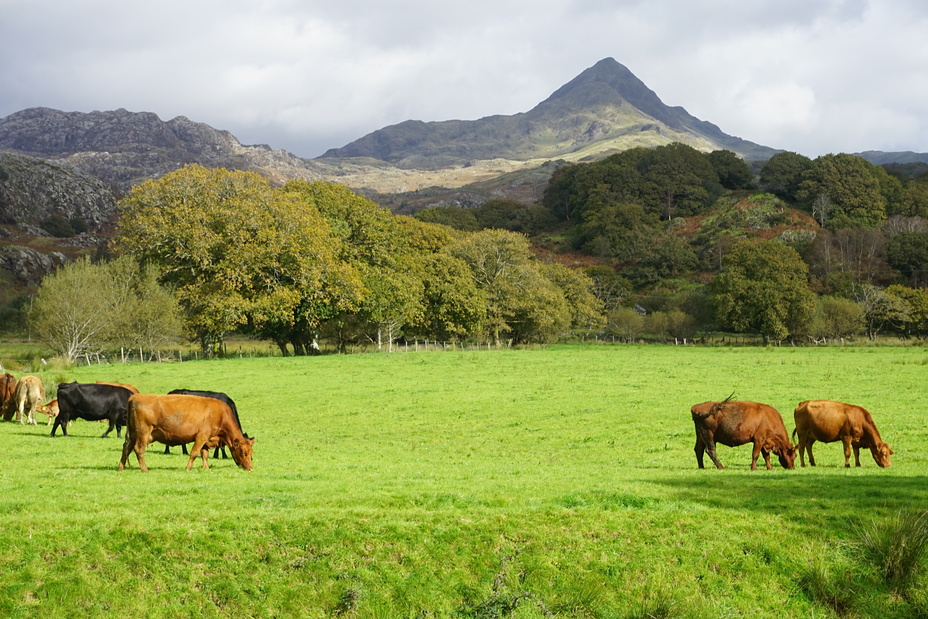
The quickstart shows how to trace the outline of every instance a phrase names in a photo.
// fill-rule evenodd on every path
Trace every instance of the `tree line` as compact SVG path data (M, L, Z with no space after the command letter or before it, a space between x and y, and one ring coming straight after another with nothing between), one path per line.
M928 300L924 286L928 269L928 184L921 168L875 166L853 155L828 155L812 160L795 153L780 153L755 169L729 151L701 152L679 143L653 149L631 149L596 162L565 165L555 171L539 205L494 199L477 208L434 207L410 217L395 215L339 184L294 180L276 188L258 174L190 166L137 186L119 203L119 221L110 247L116 261L71 263L43 282L30 311L30 326L67 357L108 347L154 345L158 332L168 339L180 333L199 344L205 357L217 355L230 332L275 342L283 354L314 354L323 338L342 350L360 341L386 345L401 338L506 343L551 342L581 330L630 341L647 332L659 338L692 338L713 330L756 333L768 341L811 341L891 331L908 338L928 336ZM538 256L569 256L584 267L570 268Z
M393 214L342 185L294 180L276 188L258 174L192 165L137 186L119 203L119 219L111 246L117 260L95 263L85 260L70 263L42 282L29 316L34 332L67 358L106 346L136 345L146 323L157 316L167 337L176 326L209 357L217 355L229 333L240 333L275 342L283 354L309 355L319 350L319 339L328 338L344 351L353 342L388 343L404 337L449 341L487 338L498 344L552 341L577 328L599 327L604 320L589 277L580 271L537 260L525 235L498 229L467 233Z
M927 336L925 288L928 275L928 168L925 164L876 166L855 155L831 154L812 159L790 152L780 152L762 164L749 164L727 150L704 153L680 143L650 149L634 148L595 162L563 165L552 176L540 204L519 212L516 204L492 200L476 210L444 207L424 211L416 217L477 230L489 219L506 225L500 211L514 213L509 218L539 246L586 255L598 263L585 269L607 313L606 334L630 341L646 331L660 338L691 337L713 330L756 333L768 341L808 341L892 332L907 338Z

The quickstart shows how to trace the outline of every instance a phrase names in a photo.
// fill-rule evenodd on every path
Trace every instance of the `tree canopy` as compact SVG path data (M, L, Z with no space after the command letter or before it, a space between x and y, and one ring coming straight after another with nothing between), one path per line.
M807 278L808 268L796 251L777 240L756 242L742 241L736 244L724 259L725 269L713 282L718 319L720 323L737 331L752 331L761 334L766 341L779 341L799 332L815 312L815 297L808 287Z

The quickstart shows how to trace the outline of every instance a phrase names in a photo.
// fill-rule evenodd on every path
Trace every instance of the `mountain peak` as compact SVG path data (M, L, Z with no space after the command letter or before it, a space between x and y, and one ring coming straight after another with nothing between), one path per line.
M626 67L612 58L608 56L582 72L575 78L554 92L550 97L540 104L538 108L555 104L566 105L571 108L604 105L615 105L623 100L635 108L675 129L680 127L679 120L654 92L650 89Z

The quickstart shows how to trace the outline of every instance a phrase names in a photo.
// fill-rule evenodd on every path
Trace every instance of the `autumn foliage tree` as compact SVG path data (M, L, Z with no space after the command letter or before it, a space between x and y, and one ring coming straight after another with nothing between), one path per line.
M188 166L165 176L136 186L120 204L120 220L116 235L116 249L160 268L162 281L174 285L191 333L208 357L217 353L226 333L236 329L248 329L274 340L283 349L289 341L297 353L305 353L320 322L332 312L356 307L365 293L359 276L351 266L337 259L340 243L326 220L310 205L302 204L297 197L273 190L264 178L253 173Z

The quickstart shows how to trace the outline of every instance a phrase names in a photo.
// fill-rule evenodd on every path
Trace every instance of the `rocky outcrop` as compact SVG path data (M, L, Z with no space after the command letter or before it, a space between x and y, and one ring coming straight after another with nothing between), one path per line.
M125 193L135 184L147 179L159 177L185 164L196 163L209 167L257 171L275 180L302 178L311 180L323 178L322 166L295 156L283 150L274 150L265 145L244 146L230 133L180 116L164 122L156 114L144 112L130 112L124 109L92 113L67 112L46 108L29 108L0 119L0 148L69 164L112 185L118 193Z
M66 256L59 252L40 252L30 248L15 246L0 247L0 270L9 272L18 284L32 287L40 284L44 276L53 272L67 261Z
M52 225L77 227L72 233L83 230L100 231L112 223L115 215L116 199L112 188L105 182L69 164L22 155L0 152L0 224L13 225L32 236L65 236Z

